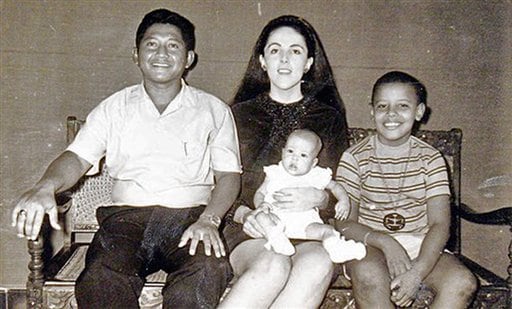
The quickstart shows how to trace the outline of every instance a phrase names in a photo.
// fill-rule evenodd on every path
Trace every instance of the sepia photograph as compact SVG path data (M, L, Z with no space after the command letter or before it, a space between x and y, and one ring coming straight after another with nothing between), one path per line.
M47 308L324 308L512 308L512 0L175 0L0 0L0 309Z

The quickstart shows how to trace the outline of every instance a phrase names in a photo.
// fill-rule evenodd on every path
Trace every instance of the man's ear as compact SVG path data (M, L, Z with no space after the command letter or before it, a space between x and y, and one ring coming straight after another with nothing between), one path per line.
M263 69L265 72L267 68L265 59L264 59L263 55L260 54L259 59L260 64L262 69Z
M417 121L421 121L421 119L422 119L426 109L426 105L424 103L420 103L417 107L416 109L415 120Z
M138 65L138 51L137 47L134 47L132 50L132 59L134 63Z
M187 54L187 62L185 68L188 69L192 66L195 60L195 52L193 50L189 50Z

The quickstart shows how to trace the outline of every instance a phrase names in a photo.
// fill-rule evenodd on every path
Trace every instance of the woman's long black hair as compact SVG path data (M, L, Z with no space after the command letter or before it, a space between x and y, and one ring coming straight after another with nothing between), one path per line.
M294 29L304 37L308 50L308 57L314 57L313 64L307 73L304 74L301 89L305 96L314 96L320 102L335 108L344 114L345 110L343 102L337 89L332 71L319 37L313 27L304 19L296 16L288 15L283 15L272 20L264 27L255 45L247 68L241 83L232 102L232 105L252 99L262 93L270 92L270 83L267 72L262 69L259 60L259 56L264 54L264 48L271 33L276 29L282 27L289 27Z

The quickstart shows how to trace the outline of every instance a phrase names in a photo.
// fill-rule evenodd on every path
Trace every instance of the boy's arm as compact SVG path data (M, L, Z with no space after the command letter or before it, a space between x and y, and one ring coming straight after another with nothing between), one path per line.
M436 264L440 256L443 252L445 246L448 240L450 231L451 214L450 213L450 199L448 195L441 195L427 199L427 213L429 225L429 230L421 246L420 253L414 264L414 268L418 271L422 279L428 275Z
M449 195L440 195L427 199L427 213L429 224L429 230L425 238L422 243L419 256L413 263L412 268L408 271L393 279L390 286L393 292L391 298L394 303L400 307L405 307L410 305L421 283L424 279L433 269L442 253L449 236L450 216Z
M354 201L350 199L350 213L347 219L342 221L338 220L335 221L335 226L338 231L348 239L352 239L361 242L367 246L371 246L378 249L384 253L390 274L392 278L407 271L411 266L410 260L405 250L394 238L387 234L382 232L376 231L365 225L358 223L358 215L359 217L358 204Z

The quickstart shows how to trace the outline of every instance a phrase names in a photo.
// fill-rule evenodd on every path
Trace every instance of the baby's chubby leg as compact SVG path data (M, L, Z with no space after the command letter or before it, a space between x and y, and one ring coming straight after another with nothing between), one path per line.
M257 221L263 227L265 236L267 242L264 247L269 250L273 250L274 252L289 256L295 254L295 249L294 247L284 232L285 227L282 223L276 224L274 220L270 217L272 213L259 212L256 216Z
M352 240L347 240L337 231L331 225L319 223L312 223L307 226L306 231L306 236L308 239L321 240L324 248L328 253L331 259L335 263L341 263L355 259L360 260L366 256L366 249L363 244Z

